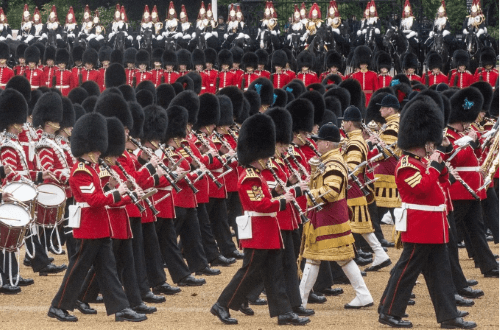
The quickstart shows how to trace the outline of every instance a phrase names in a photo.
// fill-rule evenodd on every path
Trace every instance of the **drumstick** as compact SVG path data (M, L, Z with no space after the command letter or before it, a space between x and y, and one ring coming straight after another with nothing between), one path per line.
M51 172L48 172L48 175L54 180L58 183L61 184L61 181L54 176Z
M8 192L4 192L6 191L0 189L0 193L6 193L11 194L11 195L10 199L15 201L22 205L23 206L27 208L28 208L28 205L14 197L13 197L12 193Z
M20 221L22 220L15 219L4 217L0 217L0 219L8 220L15 221Z
M38 190L39 193L43 193L47 194L58 195L55 193L48 192L46 191Z

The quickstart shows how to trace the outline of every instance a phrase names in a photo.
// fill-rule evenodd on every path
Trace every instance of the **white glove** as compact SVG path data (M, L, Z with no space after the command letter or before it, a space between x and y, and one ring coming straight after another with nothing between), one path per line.
M211 36L212 38L212 33L208 32L205 34L205 40L208 40Z
M6 38L2 36L0 36L0 41L2 41L6 40Z
M287 37L287 40L292 40L292 36L290 33Z
M105 38L101 35L99 35L96 37L96 41L97 39L99 41L104 39Z
M191 39L191 35L190 37L188 33L187 35L186 35L181 38L187 40Z
M227 39L228 38L228 34L226 34L228 33L224 34L224 39Z
M361 31L359 29L356 34L358 35L356 36L360 36L361 35Z
M364 34L368 33L367 32L367 29L363 29L362 32Z
M68 38L75 38L75 35L73 34L68 34Z
M196 32L193 32L191 36L193 39L196 38Z
M41 37L43 39L47 38L47 34L45 33L43 33Z
M429 33L429 37L431 38L434 37L435 34L434 31L432 31Z
M444 37L451 34L449 31L445 30L443 32L443 37Z
M487 31L487 27L484 27L484 28L485 33L489 32Z
M276 36L277 35L276 31L271 31L271 34Z
M402 32L407 34L412 32L412 30L402 30L404 31Z
M31 41L34 37L33 35L29 35L26 39L25 42L27 43Z
M375 32L376 34L380 34L380 30L377 28L375 28Z
M158 35L160 36L157 36L156 40L161 41L159 40L163 40L163 36L162 35Z
M468 29L463 29L463 33L464 35L468 35L470 33L466 30Z
M417 33L413 31L406 36L407 38L408 39L409 39L417 35Z
M62 39L61 35L57 34L56 37L56 39L62 40Z
M212 36L216 37L217 39L218 37L218 32L214 31L212 32Z
M182 39L183 35L183 34L179 32L180 33L175 34L174 37L174 38L178 39L177 38L181 37Z
M22 36L21 38L21 35L18 35L16 38L16 40L21 40Z
M484 29L479 29L477 33L477 37L478 37L485 33Z
M340 30L338 28L334 28L333 30L332 28L332 31L338 34L340 34Z
M139 34L136 39L138 40L136 41L140 41L142 38Z
M133 37L132 36L128 36L127 39L133 41Z

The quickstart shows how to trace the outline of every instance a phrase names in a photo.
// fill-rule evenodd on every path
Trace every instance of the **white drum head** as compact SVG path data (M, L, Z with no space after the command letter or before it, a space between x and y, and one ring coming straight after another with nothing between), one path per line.
M53 184L42 184L37 187L38 193L38 197L37 202L42 205L47 206L57 206L62 204L66 199L66 195L64 190L58 186Z
M2 189L6 192L8 192L12 194L14 198L23 202L27 202L32 201L37 197L37 193L36 188L35 188L29 184L22 182L13 182L8 184Z
M0 222L6 225L13 227L20 227L28 225L30 221L30 215L28 211L23 207L18 205L12 204L2 204L0 207Z

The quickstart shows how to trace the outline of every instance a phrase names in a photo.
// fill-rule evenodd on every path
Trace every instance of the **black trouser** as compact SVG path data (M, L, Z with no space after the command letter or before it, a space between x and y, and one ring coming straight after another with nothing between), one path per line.
M26 249L33 255L33 242L34 244L35 255L32 259L28 257L28 255L26 252L26 256L30 259L32 268L34 272L38 272L50 264L44 245L41 243L44 239L43 235L43 231L41 227L39 227L40 234L40 238L35 235L25 240ZM14 261L15 258L13 257L12 269L17 271L17 261ZM8 262L8 258L6 261ZM5 268L8 269L8 267Z
M159 243L154 222L147 223L142 223L144 250L145 260L149 286L154 287L162 284L166 282L166 274L163 266L163 262L161 254L160 249Z
M498 207L499 203L499 200L494 188L487 188L487 198L481 201L483 212L483 216L485 226L491 231L494 239L494 243L497 244L499 243L499 211Z
M147 294L150 290L150 285L148 282L148 277L146 265L146 261L144 249L144 240L142 228L141 217L131 217L129 218L132 234L133 234L132 245L132 249L133 253L135 270L137 282L140 290L141 295Z
M228 217L225 199L215 198L210 198L209 202L206 206L212 230L218 245L220 253L225 256L228 256L237 249L232 239L232 237L228 222Z
M333 272L332 266L338 264L335 262L321 261L317 279L316 280L315 285L314 283L313 291L317 292L321 292L325 289L330 288L333 284L333 275L332 270ZM342 273L343 275L343 270Z
M202 270L209 265L205 255L202 243L199 221L198 221L196 208L189 208L175 207L176 217L174 221L175 231L178 236L180 236L182 242L184 255L191 273Z
M301 254L300 248L301 250L302 235L303 225L301 224L299 224L299 228L294 230L293 229L292 236L293 243L294 245L295 259L298 259L300 252Z
M379 219L378 208L375 202L368 204L368 210L370 215L377 239L380 241L384 239L384 236L382 231L380 222L382 217L381 216Z
M474 260L478 265L483 274L494 269L498 269L498 265L487 243L483 225L481 222L481 203L474 200L453 200L454 211L454 215L457 231L460 231L464 237L464 241L469 248L473 255Z
M118 277L122 284L130 306L134 307L140 305L142 302L141 295L137 281L136 275L132 245L132 239L113 239L112 242L113 248L113 252L116 262L116 268ZM96 300L99 292L99 287L94 267L92 267L87 276L81 290L80 299L82 301L88 303Z
M228 218L228 222L231 227L236 234L237 242L239 243L237 226L236 223L236 217L237 217L243 214L241 203L238 192L237 191L235 192L230 192L229 191L227 200Z
M263 279L269 306L270 316L273 317L287 313L292 311L287 295L284 281L282 261L282 251L277 249L273 250L251 249L245 249L242 267L238 270L230 282L223 291L218 299L218 303L222 306L238 311L242 303L246 301L247 296Z
M453 211L448 214L449 231L449 235L448 250L452 276L454 285L457 290L462 289L468 286L467 281L464 274L459 261L458 243L456 226Z
M199 223L201 235L202 242L205 254L208 261L211 262L218 258L220 254L212 230L209 219L208 214L206 210L206 203L198 204L197 211L197 215Z
M166 218L158 218L156 224L155 222L161 254L166 264L170 274L174 283L177 283L184 278L191 274L191 273L184 260L180 249L177 243L177 236L174 224L175 220Z
M61 227L63 228L62 232L62 236L64 236L65 243L68 256L68 262L70 258L77 250L76 246L76 242L73 236L72 228L66 226L67 224ZM69 218L69 206L74 204L74 198L72 197L67 199L66 203L65 218Z
M420 273L424 275L426 283L435 311L437 319L439 323L458 317L458 312L456 306L454 295L454 288L453 284L450 280L451 276L451 272L447 248L447 244L426 244L404 243L403 251L397 263L392 271L389 281L380 301L379 312L380 313L402 318L404 314L413 288Z
M127 299L117 275L116 264L112 248L112 242L110 238L104 238L100 239L91 239L77 240L78 251L70 258L70 262L60 287L52 302L52 307L73 311L81 289L85 279L91 267L94 266L99 287L103 296L106 309L108 315L116 313L129 306Z

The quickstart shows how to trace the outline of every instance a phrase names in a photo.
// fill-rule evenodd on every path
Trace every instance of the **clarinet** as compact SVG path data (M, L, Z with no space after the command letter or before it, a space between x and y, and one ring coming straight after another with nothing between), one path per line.
M127 180L131 182L132 184L136 189L140 188L139 186L135 180L131 175L127 173L121 164L117 161L116 160L116 164L120 169L123 173ZM154 206L148 198L143 199L145 200L148 206L155 216L160 212L154 208Z
M202 165L201 161L196 157L188 147L189 146L183 146L184 151L196 162L199 167L203 166ZM208 170L203 173L205 174L215 183L218 188L220 188L223 186L217 179L210 170Z
M277 174L272 167L268 164L266 164L266 167L271 173L277 182L281 187L285 192L286 190L286 186L284 182L279 178ZM305 216L297 202L296 199L293 199L292 204L300 216L302 223L304 223L308 221L307 217Z
M123 181L120 178L118 174L113 170L111 168L103 159L99 158L99 161L100 165L104 167L116 181L121 185ZM145 209L140 203L140 201L135 194L129 191L126 193L130 198L134 205L139 209L140 213L144 213Z
M381 142L381 140L378 135L373 132L366 124L363 123L361 124L364 131L365 130L370 136L374 136L377 140L377 141ZM383 149L388 151L396 160L397 161L399 161L399 158L390 147L385 146L381 146Z
M160 162L158 165L164 170L165 174L164 176L173 188L174 189L175 189L177 193L181 191L181 190L175 183L176 178L174 176L171 172L164 164ZM129 137L130 141L134 144L144 152L150 157L152 157L153 153L149 149L144 147L140 142L135 139L131 137Z
M202 135L193 131L193 133L202 144L208 149L213 149L209 144L203 137ZM230 170L231 168L221 157L220 155L216 154L215 157L220 163L224 165L225 170ZM221 139L221 143L223 143L222 141Z
M299 133L297 136L297 137L308 146L311 148L316 155L317 157L321 157L321 155L318 151L314 145L310 140L306 138L302 139Z
M193 183L189 178L188 176L185 176L183 177L186 182L191 190L196 194L199 190L195 187ZM174 164L176 163L174 159L170 156L168 152L164 152L165 156L166 156L170 163Z
M349 176L359 188L362 192L363 192L364 196L367 196L371 193L366 188L359 180L359 178L355 175L355 171L348 171L348 174Z
M223 135L215 130L214 129L214 133L216 136L227 149L230 150L234 151L234 150L228 142L224 139ZM237 157L236 152L234 155L227 159L234 158L237 162Z

